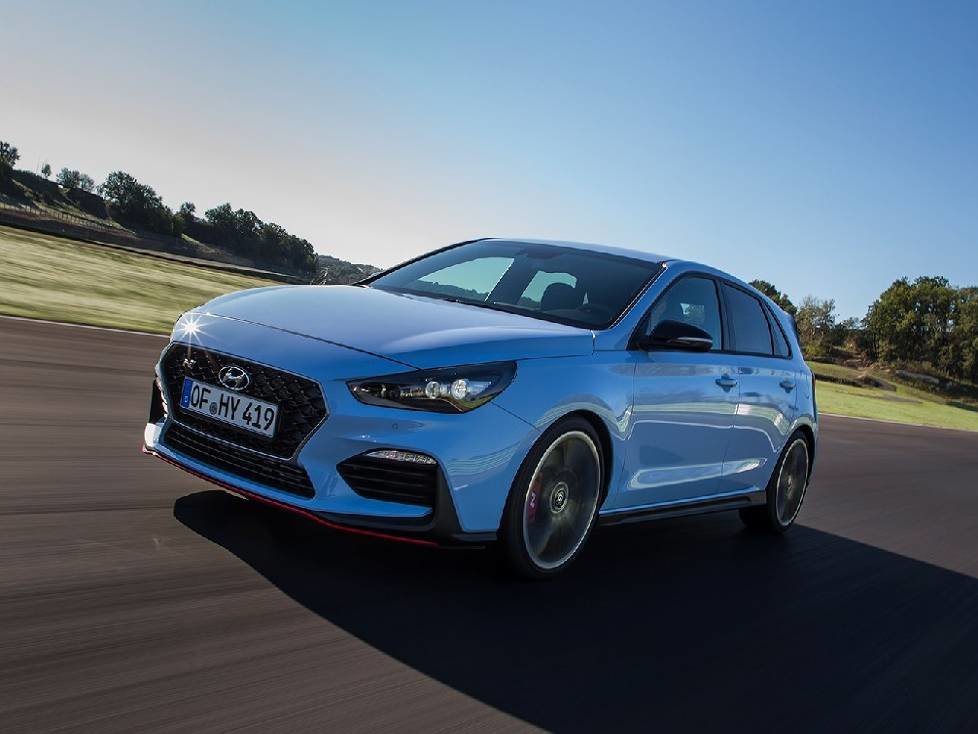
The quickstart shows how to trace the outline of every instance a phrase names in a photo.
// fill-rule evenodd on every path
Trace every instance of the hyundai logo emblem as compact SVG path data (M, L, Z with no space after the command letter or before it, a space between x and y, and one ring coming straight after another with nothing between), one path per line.
M219 381L222 385L231 390L238 391L244 390L250 383L250 376L244 369L235 365L227 365L220 370L218 376Z

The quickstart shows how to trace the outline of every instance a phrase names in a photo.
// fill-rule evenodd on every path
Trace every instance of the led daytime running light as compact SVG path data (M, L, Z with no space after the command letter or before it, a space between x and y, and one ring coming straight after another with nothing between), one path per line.
M365 455L371 458L431 465L436 464L436 460L429 456L413 452L390 449L384 449L370 452Z

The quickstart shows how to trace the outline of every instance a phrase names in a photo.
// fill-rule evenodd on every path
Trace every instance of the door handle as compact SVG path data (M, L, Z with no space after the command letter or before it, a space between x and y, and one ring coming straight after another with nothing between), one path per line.
M725 390L728 390L732 388L737 386L738 382L737 380L727 375L724 375L716 379L716 384Z
M787 392L791 392L795 387L795 383L792 379L785 378L780 382L780 386Z

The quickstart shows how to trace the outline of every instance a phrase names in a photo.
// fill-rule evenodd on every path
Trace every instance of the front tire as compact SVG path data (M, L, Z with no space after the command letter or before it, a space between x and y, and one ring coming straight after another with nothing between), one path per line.
M599 438L590 423L582 418L572 417L559 422L546 431L533 447L521 466L513 483L504 512L500 536L501 549L510 569L523 578L539 579L554 576L568 567L579 555L592 531L601 498L604 478L604 465Z
M807 440L801 432L797 431L789 438L766 488L766 506L744 508L739 511L742 521L750 528L764 530L778 534L786 532L793 524L801 508L807 488L810 468L810 450Z

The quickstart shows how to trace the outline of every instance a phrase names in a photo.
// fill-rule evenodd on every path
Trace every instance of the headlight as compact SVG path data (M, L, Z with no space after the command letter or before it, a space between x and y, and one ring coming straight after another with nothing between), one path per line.
M382 406L448 413L467 412L491 400L508 386L515 375L516 367L513 361L412 372L348 382L352 394L363 403Z

